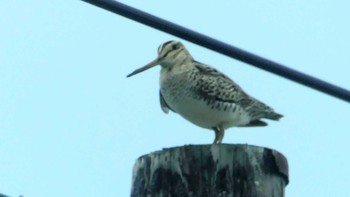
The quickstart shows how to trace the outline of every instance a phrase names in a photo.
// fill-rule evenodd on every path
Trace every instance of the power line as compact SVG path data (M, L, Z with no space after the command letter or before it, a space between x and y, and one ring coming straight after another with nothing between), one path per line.
M233 46L197 32L160 18L116 1L110 0L81 0L89 3L138 22L181 38L196 44L228 56L259 68L273 73L299 83L338 98L348 102L350 102L350 91L317 78L303 73L280 64L256 55Z

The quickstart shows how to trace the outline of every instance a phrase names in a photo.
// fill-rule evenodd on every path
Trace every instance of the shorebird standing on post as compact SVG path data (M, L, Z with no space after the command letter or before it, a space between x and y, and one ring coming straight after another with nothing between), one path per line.
M215 135L214 144L221 143L223 139L225 130L230 127L246 127L265 126L268 124L260 119L265 119L278 120L283 116L275 112L268 106L245 93L238 85L225 75L217 70L209 66L196 61L192 57L188 51L181 42L173 41L169 41L159 46L158 51L158 56L156 59L145 66L136 70L126 77L132 76L153 67L157 65L161 65L160 80L160 104L163 111L167 113L171 110L179 114L187 120L200 127L215 130Z

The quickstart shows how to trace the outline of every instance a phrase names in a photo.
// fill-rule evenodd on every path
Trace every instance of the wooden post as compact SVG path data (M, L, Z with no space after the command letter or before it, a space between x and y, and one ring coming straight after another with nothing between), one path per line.
M280 152L266 148L248 145L214 144L212 145L191 145L166 149L146 155L142 156L136 161L133 171L133 182L131 194L132 197L150 196L151 197L214 197L218 196L223 197L284 197L284 189L288 182L288 164L286 159Z

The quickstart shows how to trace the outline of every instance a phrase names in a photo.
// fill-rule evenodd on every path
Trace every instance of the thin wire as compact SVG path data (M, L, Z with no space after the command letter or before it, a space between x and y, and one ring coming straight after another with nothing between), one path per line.
M259 68L273 73L299 83L338 98L348 102L350 102L350 91L317 78L287 67L283 65L264 58L238 48L205 35L194 31L176 24L155 16L113 0L81 0L89 3L138 22L181 38L196 44L228 56Z

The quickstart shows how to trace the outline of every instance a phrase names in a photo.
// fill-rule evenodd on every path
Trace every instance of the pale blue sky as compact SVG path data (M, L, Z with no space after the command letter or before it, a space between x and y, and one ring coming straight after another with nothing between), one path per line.
M126 74L156 58L157 46L166 41L180 39L142 25L80 1L27 1L1 0L0 5L0 172L0 192L12 196L36 197L83 196L89 197L100 196L107 197L130 196L132 168L135 161L141 155L167 147L180 146L187 144L207 144L212 142L214 136L213 132L195 126L173 113L165 116L159 107L158 88L159 68L155 68L137 76L127 79ZM350 34L350 2L345 0L326 1L322 0L266 1L215 1L210 2L186 1L134 1L123 2L249 51L346 88L350 89L349 68ZM349 128L350 108L348 103L339 100L187 42L183 41L195 59L213 66L224 72L238 83L250 94L271 106L286 116L279 122L271 122L267 128L231 128L227 132L223 143L245 143L273 148L281 152L288 158L290 167L290 183L286 189L287 196L307 197L350 196L350 159Z

